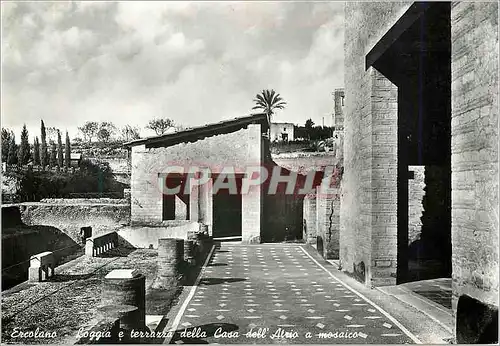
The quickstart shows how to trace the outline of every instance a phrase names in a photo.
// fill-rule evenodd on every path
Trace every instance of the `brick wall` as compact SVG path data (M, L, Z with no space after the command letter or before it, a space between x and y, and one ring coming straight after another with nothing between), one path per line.
M320 191L317 195L317 231L318 245L318 251L320 251L323 257L327 259L339 259L339 227L340 197L336 190L332 189L328 189L322 193Z
M228 166L233 167L236 173L244 173L248 166L261 166L262 139L260 125L249 125L246 129L242 129L236 132L211 137L191 143L182 143L164 148L155 148L147 149L144 145L132 147L131 200L131 223L136 224L146 224L162 222L162 196L158 182L158 174L164 172L168 166L177 165L188 168L192 166L203 167L209 167L212 172L220 172L223 167ZM260 194L253 194L247 197L243 196L243 219L244 231L260 234L260 212L253 209L260 209ZM206 204L206 220L211 231L211 214L212 208L211 197ZM204 214L199 210L193 210L193 216ZM246 205L252 208L246 210ZM245 222L252 222L245 226ZM251 216L245 214L250 212Z
M340 257L342 268L349 272L354 272L355 267L365 267L365 276L360 278L368 284L381 284L396 282L392 276L395 271L397 224L396 217L396 150L397 112L393 101L396 91L393 86L372 68L365 70L365 56L370 50L409 7L412 2L379 2L373 3L345 2L345 71L344 148L344 174L342 181L340 220ZM389 96L390 100L386 101L378 97ZM372 265L379 267L372 272ZM372 282L372 275L379 280Z
M457 2L452 4L451 18L452 64L452 222L453 307L455 311L458 298L463 294L467 294L484 302L498 306L498 286L499 282L498 263L499 224L498 213L498 71L498 3Z
M422 222L421 218L423 213L423 200L425 193L425 184L424 180L425 176L425 166L409 166L407 171L413 172L413 179L408 179L408 245L410 245L414 242L420 239L420 237L422 230Z

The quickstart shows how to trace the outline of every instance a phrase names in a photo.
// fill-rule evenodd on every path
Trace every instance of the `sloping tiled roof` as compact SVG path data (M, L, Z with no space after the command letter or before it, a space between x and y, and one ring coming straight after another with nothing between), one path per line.
M140 145L145 145L148 147L164 147L173 145L184 142L192 142L203 139L207 137L235 132L251 124L263 124L263 131L269 128L268 116L264 113L260 113L247 116L235 118L205 125L185 129L181 131L132 141L123 144L124 146L129 147Z

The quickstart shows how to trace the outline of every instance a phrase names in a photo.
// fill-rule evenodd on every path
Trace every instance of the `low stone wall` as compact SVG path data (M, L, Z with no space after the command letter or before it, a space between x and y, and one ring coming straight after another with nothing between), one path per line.
M339 161L338 152L318 153L306 153L296 152L294 153L289 153L276 155L272 155L272 158L275 163L280 166L295 172L303 173L304 174L313 171L319 172L324 171L324 167L337 165Z
M91 204L95 204L99 205L106 204L111 204L115 205L126 204L128 203L127 199L102 198L73 198L69 199L61 198L48 198L40 200L40 203L49 204L65 205L86 204L84 205Z
M120 237L136 248L149 248L158 249L158 239L167 238L178 238L188 240L188 232L198 232L200 229L200 223L186 220L187 221L176 221L169 223L165 222L162 226L128 226L121 229L117 232Z
M115 202L109 203L105 201L97 201L93 200L77 202L76 200L60 200L48 203L36 202L30 202L13 205L18 207L20 211L23 223L27 225L42 225L55 227L66 234L76 242L80 242L79 236L81 227L88 226L92 227L93 235L97 235L102 234L129 224L130 216L130 204L120 204Z
M64 233L55 227L45 226L31 226L19 225L15 227L2 228L2 290L24 281L28 279L28 269L30 265L29 260L31 256L46 251L51 251L54 253L55 265L59 265L76 256L82 253L81 246Z

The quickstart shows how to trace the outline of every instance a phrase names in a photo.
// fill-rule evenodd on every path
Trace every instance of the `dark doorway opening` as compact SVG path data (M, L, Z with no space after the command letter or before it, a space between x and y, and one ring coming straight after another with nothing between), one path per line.
M419 9L419 14L409 11L412 24L405 23L406 28L372 65L398 87L398 254L397 283L447 277L451 277L451 38L450 3L417 3L413 6ZM414 193L412 186L421 186L421 193ZM416 226L410 228L412 221ZM404 15L400 22L405 20Z
M223 182L227 182L231 179L234 183L235 188L217 188L217 191L214 191L213 200L213 238L242 237L242 199L241 190L242 178L237 176L226 176ZM218 178L218 176L213 176L215 182Z
M162 221L173 220L189 220L190 216L189 212L190 206L190 195L185 193L190 191L186 190L187 176L170 176L165 178L165 186L169 189L176 189L178 193L163 193Z

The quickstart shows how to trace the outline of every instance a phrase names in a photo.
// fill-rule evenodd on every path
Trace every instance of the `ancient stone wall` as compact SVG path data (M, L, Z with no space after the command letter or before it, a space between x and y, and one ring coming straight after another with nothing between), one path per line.
M498 289L499 283L498 260L499 229L498 206L498 110L498 62L499 58L498 23L498 3L452 2L451 19L452 65L452 205L452 271L453 305L455 311L458 298L464 293L484 302L498 306Z
M129 223L130 213L130 205L125 203L121 204L109 203L74 203L70 200L64 200L68 203L59 200L58 203L52 202L53 203L30 202L15 204L20 208L22 222L27 225L38 225L51 226L56 228L63 232L76 242L80 242L80 227L92 226L94 236L120 227Z
M317 229L316 228L316 193L310 193L304 197L303 212L303 240L307 243L311 244L315 244L316 242Z
M366 69L365 62L366 55L370 50L409 7L411 2L386 2L367 3L347 2L345 6L345 69L344 150L344 175L342 181L342 190L340 220L340 257L343 269L352 273L356 270L360 273L359 278L369 284L390 284L395 282L397 229L396 190L397 160L396 156L397 130L397 109L394 100L387 101L382 97L387 96L393 100L398 91L373 68ZM372 267L377 267L376 280L372 280Z

